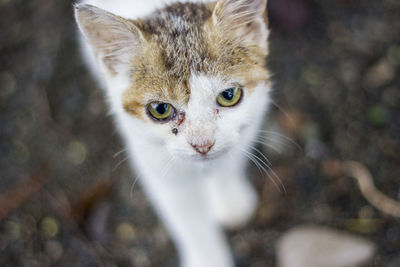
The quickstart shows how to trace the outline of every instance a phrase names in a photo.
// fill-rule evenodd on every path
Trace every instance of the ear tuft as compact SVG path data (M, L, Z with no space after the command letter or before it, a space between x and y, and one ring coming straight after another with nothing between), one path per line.
M266 49L267 45L268 31L267 27L266 12L267 0L219 0L217 3L213 13L213 19L214 25L224 32L226 34L233 35L241 41L251 45L257 45Z
M123 64L127 64L129 60L133 57L135 52L145 41L142 33L139 28L135 25L134 21L128 20L91 5L83 4L74 4L75 18L81 31L86 39L93 49L97 57L101 58L104 62L109 70L113 72L117 72L119 67Z

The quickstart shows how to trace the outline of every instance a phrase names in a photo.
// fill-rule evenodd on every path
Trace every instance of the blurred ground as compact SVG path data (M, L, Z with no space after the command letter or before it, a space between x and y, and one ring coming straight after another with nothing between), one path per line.
M133 185L134 177L124 159L123 147L109 115L102 94L81 61L77 47L71 2L36 0L0 0L0 266L176 266L177 257L172 245L145 198L139 184ZM272 267L275 263L274 243L284 231L303 223L320 224L358 234L377 243L378 250L374 260L365 266L400 267L400 220L381 213L369 205L361 195L354 181L346 177L336 176L332 159L361 161L371 172L378 188L393 199L400 200L400 67L400 2L396 0L270 0L269 6L272 32L269 62L275 81L274 100L280 108L274 107L265 125L281 130L300 145L302 149L283 138L273 141L282 152L276 153L266 147L259 147L272 158L273 168L285 185L288 192L280 193L268 178L261 177L256 168L250 167L249 172L261 195L260 207L251 224L242 230L229 233L230 241L237 257L246 267Z

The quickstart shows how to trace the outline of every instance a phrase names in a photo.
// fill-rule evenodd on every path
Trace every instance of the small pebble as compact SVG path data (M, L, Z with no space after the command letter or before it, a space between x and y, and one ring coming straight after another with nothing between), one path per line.
M141 249L134 248L129 251L130 258L134 266L138 266L145 267L151 266L151 262L149 258L149 257L145 251Z
M368 118L371 123L376 126L382 126L386 125L388 118L388 114L387 110L383 105L377 104L369 109L368 112Z
M66 153L66 156L69 161L75 165L79 165L83 163L86 160L87 156L87 150L86 145L82 142L75 140L68 145Z
M55 218L51 217L47 217L42 220L40 227L42 234L47 238L52 238L56 237L59 232L59 225Z
M128 243L134 240L136 235L136 232L133 226L127 223L122 223L118 225L116 229L116 235L117 237L121 242Z
M326 154L327 153L327 149L325 145L323 143L316 139L312 139L308 141L305 146L305 152L307 156L315 160L322 160Z
M304 124L300 130L300 133L302 140L307 141L311 140L312 139L319 139L320 135L320 128L318 124L313 122L309 122L305 124Z
M342 162L338 160L332 159L326 159L328 160L324 160L322 164L322 170L324 174L330 177L338 177L342 175L343 175L343 171Z
M388 83L394 79L395 78L396 70L394 66L387 60L383 59L369 69L365 75L362 81L362 85L366 88L373 89L380 87Z
M278 267L339 267L358 266L372 258L375 250L374 244L368 240L351 235L345 232L327 228L315 226L301 226L293 229L283 235L277 244L278 262Z
M302 77L309 85L313 85L316 86L321 84L324 78L322 73L321 68L315 65L310 65L306 67L302 73Z

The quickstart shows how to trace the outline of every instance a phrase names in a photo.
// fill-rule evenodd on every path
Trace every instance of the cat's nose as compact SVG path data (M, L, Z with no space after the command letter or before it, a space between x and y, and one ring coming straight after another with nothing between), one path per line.
M206 143L201 145L193 144L192 142L191 146L199 153L203 155L205 155L210 151L213 146L214 146L215 142L208 142Z

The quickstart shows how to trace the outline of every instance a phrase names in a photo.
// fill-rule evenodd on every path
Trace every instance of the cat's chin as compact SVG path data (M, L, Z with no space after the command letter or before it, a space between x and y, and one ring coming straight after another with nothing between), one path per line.
M223 155L218 154L216 155L196 155L191 157L191 159L192 161L203 162L211 161L221 157Z

